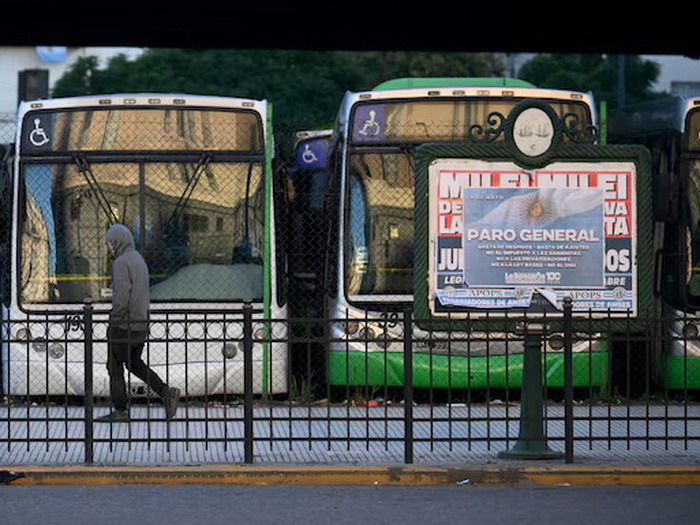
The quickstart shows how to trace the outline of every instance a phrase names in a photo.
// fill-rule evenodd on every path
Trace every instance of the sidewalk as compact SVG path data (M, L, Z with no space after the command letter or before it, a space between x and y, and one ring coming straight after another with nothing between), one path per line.
M565 464L563 460L503 460L497 453L510 449L518 438L517 407L498 406L451 409L431 408L432 420L421 406L415 408L413 464L404 464L403 425L401 409L294 408L291 412L272 407L255 410L253 464L244 464L241 408L184 407L170 425L162 419L162 408L137 407L131 414L137 420L127 424L95 424L94 464L84 464L84 428L82 407L20 407L0 410L0 470L24 473L14 484L203 483L323 483L504 484L535 483L545 485L700 483L700 407L663 407L663 417L648 408L612 407L576 407L574 464ZM548 436L563 436L562 422L555 419L547 423ZM550 449L563 453L563 440L549 438ZM560 406L547 407L551 416L559 417Z

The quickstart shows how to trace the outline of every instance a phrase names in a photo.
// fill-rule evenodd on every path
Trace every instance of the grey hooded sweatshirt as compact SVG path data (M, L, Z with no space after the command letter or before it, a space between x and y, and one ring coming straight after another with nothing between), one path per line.
M144 336L148 329L147 321L150 300L149 285L149 271L146 263L140 253L136 251L133 235L127 227L121 224L114 224L108 230L106 239L112 250L114 259L112 269L112 309L110 315L110 326L140 333Z

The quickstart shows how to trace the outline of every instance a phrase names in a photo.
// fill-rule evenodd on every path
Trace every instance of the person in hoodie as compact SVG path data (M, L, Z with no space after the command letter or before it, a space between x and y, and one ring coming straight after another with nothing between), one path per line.
M149 272L146 262L136 249L133 236L130 230L122 224L114 224L107 231L106 241L113 260L112 271L112 308L109 319L108 344L109 350L107 366L110 379L110 393L114 411L98 419L100 421L129 421L128 401L124 373L125 368L152 388L163 400L167 420L171 420L175 414L180 395L180 389L169 387L141 358L148 332L148 313L150 301L149 284Z

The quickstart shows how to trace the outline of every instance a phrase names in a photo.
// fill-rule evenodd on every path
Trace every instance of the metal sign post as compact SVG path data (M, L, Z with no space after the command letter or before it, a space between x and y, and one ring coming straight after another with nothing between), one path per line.
M542 377L542 338L546 331L546 325L539 323L530 323L517 330L524 338L524 355L520 425L519 436L514 446L510 450L499 452L498 457L505 459L556 459L564 457L562 453L551 450L548 446L544 426L543 412L544 404Z
M514 447L499 454L502 459L544 459L564 457L548 447L543 418L543 342L547 334L562 331L567 318L579 316L588 320L585 330L591 335L620 331L628 333L644 329L634 321L653 310L651 169L649 152L642 146L597 145L598 131L592 124L579 127L581 119L572 113L560 115L547 101L531 99L519 102L507 116L493 113L487 123L493 127L466 141L424 144L416 149L414 267L414 317L417 328L428 331L460 332L468 322L470 332L488 338L490 333L519 334L523 343L509 344L507 352L522 353L522 364L510 366L516 378L522 366L522 397L520 434ZM589 370L589 386L606 386L608 348L594 351L567 352L569 378L556 382L569 381L571 369ZM564 354L547 355L546 364L565 361ZM521 322L514 331L513 321Z

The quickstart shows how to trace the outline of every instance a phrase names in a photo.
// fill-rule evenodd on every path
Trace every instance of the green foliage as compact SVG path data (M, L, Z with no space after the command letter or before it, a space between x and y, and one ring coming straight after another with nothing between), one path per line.
M307 405L312 403L315 401L314 390L314 385L308 379L300 378L293 376L291 380L290 392L290 396L293 401L298 404Z
M54 97L125 92L166 92L263 98L273 102L277 133L290 134L297 130L319 128L333 121L344 93L349 90L369 89L381 81L404 76L483 76L502 75L503 66L493 55L464 53L311 51L301 50L216 50L149 49L132 61L122 55L112 58L105 69L99 69L96 57L80 58L56 84L52 93Z
M618 55L588 54L538 54L520 69L520 77L542 87L578 90L586 92L591 91L598 101L606 100L611 108L617 104L618 73L619 69ZM659 65L655 62L643 59L636 55L625 56L625 102L629 104L651 99L663 95L652 91L652 87L659 74Z
M451 53L386 51L384 52L344 52L348 64L362 72L363 84L360 89L370 89L381 82L395 78L406 77L479 77L502 76L504 71L504 63L494 55L486 53Z
M365 52L345 51L193 49L149 49L133 61L122 55L112 58L105 68L100 68L96 57L80 57L56 84L53 93L55 97L88 94L103 94L123 92L168 92L264 98L274 103L277 136L290 136L294 131L328 126L334 119L343 94L349 90L367 90L386 80L401 77L442 76L503 76L504 63L496 54L482 53L382 51ZM597 100L606 100L612 108L617 101L618 55L588 54L539 54L522 67L520 77L542 87L592 91ZM631 103L660 96L652 91L652 86L659 73L658 63L627 55L625 62L626 103Z
M203 49L149 49L134 60L121 55L112 58L104 68L100 68L96 57L80 57L56 84L52 95L56 97L89 94L125 93L129 92L180 93L245 97L268 100L274 105L275 129L283 156L290 153L291 138L297 130L326 128L332 124L345 91L367 90L386 80L402 77L476 77L503 76L505 67L501 55L486 53L379 51L362 52L348 51ZM520 77L542 87L592 91L598 101L605 100L614 108L617 99L618 59L616 55L588 54L539 54L521 68ZM659 96L651 91L659 72L659 64L634 56L626 56L626 102L631 103Z

